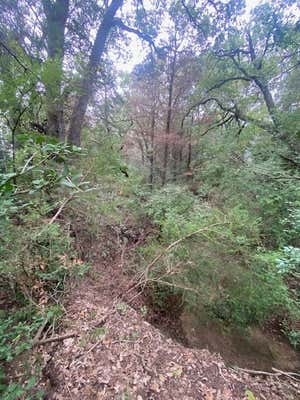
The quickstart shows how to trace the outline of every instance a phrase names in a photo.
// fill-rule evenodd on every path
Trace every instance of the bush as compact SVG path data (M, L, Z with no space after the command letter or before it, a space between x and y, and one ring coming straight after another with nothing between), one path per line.
M189 209L194 206L194 196L183 187L169 185L163 188L148 194L147 202L144 206L144 210L154 223L159 225L163 224L169 215L174 215L178 216L183 215L188 212Z
M0 360L3 365L0 375L0 388L1 398L12 400L35 393L34 399L42 397L34 387L36 382L33 372L25 368L26 360L22 361L20 357L23 352L31 348L33 337L46 319L48 324L59 317L59 308L53 308L53 303L59 302L67 278L75 274L80 276L89 267L77 258L73 248L70 233L52 218L66 198L71 198L83 192L86 185L82 183L79 175L72 173L72 167L67 166L81 150L42 136L23 134L18 137L19 148L16 154L16 162L12 171L0 174L0 251L1 255L0 268L0 291L5 294L4 309L0 316ZM23 363L24 384L12 382L8 385L5 379L6 364L14 362L19 359L18 367Z
M39 304L46 304L50 300L49 295L56 297L61 293L66 277L78 272L86 267L82 262L72 255L71 239L68 233L61 228L60 225L55 223L50 225L42 219L30 221L30 215L26 215L26 222L22 222L17 225L13 222L8 222L0 228L0 249L2 256L0 263L0 273L2 290L10 289L10 295L15 299L21 301L20 294L24 300L36 302Z
M254 324L262 324L273 315L283 319L295 313L296 304L276 266L258 253L261 245L260 233L261 221L241 206L221 210L210 206L181 188L168 187L149 196L148 201L144 208L148 216L160 226L160 239L147 244L140 252L144 263L148 264L162 251L163 255L153 266L148 277L150 287L155 287L154 297L161 306L168 301L171 286L177 294L181 292L185 306L197 313L197 309L205 309L212 317L221 319L228 324L245 327ZM191 235L166 252L163 250L170 244L189 235ZM193 235L192 233L202 229L203 231Z

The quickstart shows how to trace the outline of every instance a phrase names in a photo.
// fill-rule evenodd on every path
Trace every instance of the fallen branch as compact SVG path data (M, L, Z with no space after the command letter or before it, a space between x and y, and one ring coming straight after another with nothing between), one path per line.
M149 280L148 276L151 269L165 254L167 252L171 249L177 245L193 236L209 230L215 226L228 224L228 222L223 222L219 223L216 223L205 227L191 233L175 241L168 246L151 261L145 269L145 270L138 274L136 276L132 282L132 287L131 284L125 294L127 295L143 284L143 287L141 291L138 295L142 293L146 285ZM130 301L137 297L135 294ZM170 283L166 283L166 285L171 285ZM188 289L193 291L193 289Z
M247 369L236 367L235 367L231 369L243 372L253 375L257 375L272 376L274 377L277 376L286 376L298 382L300 382L300 379L295 378L295 376L299 376L300 378L300 374L295 373L291 372L287 372L279 370L275 368L273 368L271 369L275 372L271 372L256 370Z
M179 289L192 292L198 295L199 295L199 291L193 288L181 285L180 285L166 281L165 281L161 279L148 279L147 282L151 282L156 283L163 285L169 286L170 287Z
M44 321L42 325L39 328L32 342L34 346L40 339L41 335L49 320L49 317L47 316Z
M236 371L244 372L253 375L257 375L272 376L276 376L280 375L279 373L271 372L256 370L247 369L238 367L233 367L232 369Z
M69 333L71 334L67 334L59 336L49 338L37 341L33 344L35 346L47 344L53 342L62 341L65 339L79 336L79 334L77 333Z
M100 340L99 340L95 343L84 353L80 355L80 356L84 354L86 355L87 354L93 351L96 347L102 343L103 339L102 337Z
M227 222L224 222L220 223L216 223L206 227L202 228L187 235L175 241L168 246L151 261L148 265L143 273L143 274L146 278L146 281L149 273L149 272L154 265L170 250L182 242L196 235L209 230L213 227L221 225L227 224Z
M299 377L300 378L300 374L299 373L291 372L287 372L274 368L272 368L273 371L278 374L287 376L294 380L298 382L300 382L300 379L294 378L296 377Z
M65 199L61 205L58 210L55 214L51 219L49 222L49 226L50 225L55 222L55 221L58 217L62 211L65 206L73 199L75 194L73 194L70 196L66 199Z

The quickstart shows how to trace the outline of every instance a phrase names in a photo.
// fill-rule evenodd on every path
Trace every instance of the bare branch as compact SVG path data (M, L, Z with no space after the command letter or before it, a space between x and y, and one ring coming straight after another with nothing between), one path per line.
M146 281L150 271L155 264L170 250L175 247L182 242L190 238L203 232L209 231L213 227L227 224L227 222L223 222L219 223L216 223L197 230L173 242L168 246L151 261L148 265L143 273L143 276L144 274Z
M42 345L54 342L61 341L65 340L65 339L79 336L79 334L77 333L72 333L68 334L64 334L66 335L52 337L45 339L37 341L32 345L36 346Z
M201 132L200 136L204 136L209 132L212 130L222 126L234 120L234 116L232 115L230 115L230 116L226 118L226 117L209 127L209 128L202 133Z
M156 47L152 37L149 35L134 28L128 26L124 24L122 20L119 18L115 17L114 20L114 25L127 32L135 34L143 40L147 41L152 48L159 54L160 53L158 49Z
M26 72L30 69L22 63L14 52L7 46L1 41L0 42L0 46L1 46L11 55L24 70L24 72Z
M229 82L236 81L244 81L251 82L251 79L249 77L243 76L239 76L237 77L233 77L227 78L223 80L220 81L213 86L209 89L208 88L207 93L215 89L217 89L221 87L225 84Z

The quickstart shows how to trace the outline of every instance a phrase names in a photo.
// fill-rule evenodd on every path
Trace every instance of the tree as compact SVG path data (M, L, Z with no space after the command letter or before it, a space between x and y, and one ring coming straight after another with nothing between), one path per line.
M129 133L139 145L141 152L142 160L146 160L146 165L149 165L149 181L151 186L160 180L163 185L171 179L176 180L190 165L189 159L191 151L191 131L181 127L181 119L184 112L189 103L188 99L191 94L195 80L199 79L200 70L199 65L191 50L185 49L177 52L175 60L172 48L165 45L166 57L158 59L150 54L143 64L136 67L132 75L129 91L129 104L130 116L133 121L133 126Z
M129 115L133 122L133 126L129 131L129 135L133 135L133 140L137 141L141 154L142 164L149 163L149 175L148 180L151 189L156 179L156 169L160 166L157 165L158 159L157 153L159 144L157 142L158 135L162 129L160 113L161 115L161 77L160 62L154 54L150 53L145 62L141 65L136 66L132 74L129 90L129 101L128 103Z
M7 41L9 35L13 35L22 47L28 37L31 43L30 50L30 56L34 57L38 56L41 63L46 65L51 77L47 73L44 82L45 86L47 110L47 133L64 140L66 133L64 126L66 122L64 116L64 105L66 92L74 91L74 88L66 87L63 77L63 70L68 70L69 66L76 70L76 98L74 102L67 135L70 142L79 145L81 140L81 130L88 104L95 90L95 85L103 56L109 41L113 39L115 30L131 33L146 41L153 47L154 45L151 37L147 32L147 24L136 19L136 24L143 28L144 32L134 27L127 26L121 18L115 17L125 1L121 0L112 0L109 4L105 0L100 7L96 2L82 2L78 13L76 4L68 0L41 0L41 2L33 2L29 0L16 0L14 4L4 3L3 14L10 18L10 25L5 30L4 40ZM81 56L79 46L89 52L88 60L84 59L82 64L78 65L75 61L77 54ZM15 24L11 17L14 12L14 6L24 11L17 14L19 24ZM85 33L91 31L96 28L95 39L91 45L90 36ZM34 18L38 19L39 26L38 33L35 32ZM84 14L86 9L94 12L88 15ZM27 6L32 11L29 15L25 11ZM74 37L74 32L76 25L78 33ZM136 9L138 13L140 5L138 1ZM20 31L19 25L27 27ZM44 42L44 46L40 46L40 42ZM45 47L47 51L47 57L45 57Z
M246 124L252 124L266 132L289 147L290 154L297 152L297 142L296 137L299 133L293 125L286 124L287 118L292 120L298 112L295 108L283 113L283 106L281 94L281 88L289 79L291 73L295 74L299 66L298 52L299 46L299 33L295 19L288 12L280 2L274 6L264 4L255 8L252 13L252 17L246 27L242 27L240 22L233 23L228 27L226 36L223 32L216 38L214 47L203 60L206 68L206 78L198 87L198 98L191 106L186 115L200 107L212 111L218 109L218 120L214 119L213 123L203 134L216 127L236 121L242 129Z
M54 136L64 141L65 133L63 108L62 87L63 63L65 51L65 32L67 19L69 15L69 0L56 0L54 3L49 0L42 0L43 9L46 17L46 24L45 29L47 45L48 60L47 62L50 67L51 77L44 82L46 87L47 117L47 133Z

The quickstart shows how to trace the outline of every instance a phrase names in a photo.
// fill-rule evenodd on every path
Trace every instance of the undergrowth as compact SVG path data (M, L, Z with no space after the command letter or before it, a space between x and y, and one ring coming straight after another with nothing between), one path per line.
M299 307L299 274L298 246L299 220L298 186L289 182L268 178L265 174L284 174L283 170L273 168L273 162L269 154L253 153L259 162L255 167L245 164L238 168L228 155L236 150L232 141L226 144L228 153L224 153L224 146L221 138L220 153L215 141L212 148L206 143L205 159L201 159L201 168L192 185L198 184L198 190L192 192L187 184L170 184L151 191L138 171L124 165L122 159L114 154L120 144L106 137L99 149L94 146L83 169L91 171L89 179L101 189L87 194L80 198L80 204L84 203L89 226L96 234L106 225L151 223L159 233L149 237L144 245L137 248L136 263L142 271L162 252L162 257L151 267L146 277L148 292L155 304L161 309L167 308L172 295L176 298L181 295L183 306L195 314L203 315L203 309L209 318L217 319L226 325L245 328L254 325L264 325L269 319L276 318L294 348L299 346L299 336L297 322L300 318ZM177 240L181 241L169 250L168 246ZM258 176L258 171L264 170L264 174ZM122 171L125 167L127 176ZM264 160L269 159L269 164Z
M298 248L287 246L279 247L283 241L293 243L295 236L296 222L291 213L284 213L277 225L273 224L272 231L266 239L266 226L270 226L269 219L278 219L278 208L283 206L279 205L274 208L271 201L266 223L267 209L264 202L264 213L255 212L239 197L236 203L232 197L221 205L203 201L203 196L195 196L189 192L188 187L174 185L159 189L148 195L144 208L146 214L160 229L160 236L139 250L139 260L144 269L161 251L164 255L152 266L147 277L147 284L152 290L154 301L161 307L168 303L171 289L176 297L180 292L185 307L196 315L206 312L209 318L217 318L227 325L246 328L252 325L262 325L272 318L279 319L283 332L287 336L294 347L299 347L299 335L296 326L300 317L299 308L299 284L294 290L290 280L299 282L299 269ZM277 247L270 248L269 236L273 235L274 228L278 229L277 238L285 225L285 230L277 241ZM166 250L170 244L177 241L181 241L170 250ZM285 197L279 195L282 203L286 201Z
M58 222L60 216L54 217L67 197L75 197L86 189L81 178L72 171L72 159L80 154L80 150L44 137L26 134L20 137L20 147L17 153L13 172L2 173L0 177L0 214L1 218L0 233L0 250L1 254L0 269L1 308L0 321L0 392L1 398L9 400L25 398L43 398L38 386L41 370L41 361L34 352L30 352L39 329L43 327L45 332L54 332L63 313L60 303L65 290L65 283L73 276L81 276L89 267L75 255L70 229Z
M38 360L29 363L22 357L33 347L33 339L43 324L46 331L54 330L62 314L60 303L70 276L81 277L88 268L86 261L93 258L87 249L93 250L92 241L101 240L101 251L109 256L109 238L105 237L107 227L118 227L119 240L129 226L153 226L155 233L145 238L137 248L134 263L126 265L128 273L143 273L148 294L160 310L167 309L172 298L197 317L205 312L208 318L217 319L227 326L246 328L252 325L264 325L271 317L279 320L283 331L294 347L299 347L300 337L296 322L300 320L299 309L299 204L297 200L298 188L257 177L255 172L246 166L237 170L235 164L216 158L214 166L201 159L202 167L193 184L199 182L197 192L187 184L174 184L150 190L140 173L132 167L126 165L119 154L120 141L104 136L102 143L87 150L88 157L84 157L79 149L53 142L38 142L29 135L18 152L16 171L2 174L0 213L1 217L0 238L1 260L0 264L1 288L6 297L1 299L0 358L2 363L0 392L3 399L42 398L38 386L41 364ZM8 366L22 363L23 375L21 380L7 379ZM80 225L80 239L89 243L78 243L76 223ZM253 183L246 190L245 181ZM211 159L208 146L206 156Z

